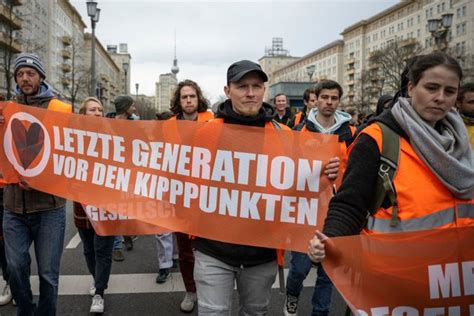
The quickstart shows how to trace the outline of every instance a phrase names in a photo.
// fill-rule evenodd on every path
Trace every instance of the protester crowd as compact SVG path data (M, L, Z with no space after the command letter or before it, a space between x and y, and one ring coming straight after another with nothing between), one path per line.
M332 134L337 136L341 150L340 156L331 158L323 168L324 175L332 182L343 172L342 184L334 189L323 231L309 237L308 253L291 252L283 315L296 315L304 280L313 266L318 270L312 298L312 315L329 315L333 286L323 267L326 238L362 234L376 234L474 225L474 214L468 212L453 214L459 204L473 205L474 163L472 148L474 144L474 83L461 84L463 73L457 61L443 52L414 57L401 76L402 88L395 96L383 95L378 100L376 112L370 116L353 108L339 109L344 90L339 83L331 80L322 81L304 92L302 109L297 113L292 112L288 95L275 94L272 105L263 101L268 76L258 64L247 60L238 61L229 66L224 90L227 100L218 105L217 111L213 113L198 84L191 80L180 81L172 97L169 112L156 114L159 120L182 120L204 122L210 126L232 124L306 133ZM179 307L182 312L190 312L197 308L199 315L230 315L234 284L239 294L239 314L244 315L264 315L268 313L272 285L275 281L282 252L274 249L228 243L176 232L155 235L159 268L156 283L166 283L170 275L170 268L179 265L186 291ZM0 191L2 199L1 216L0 263L6 286L0 294L0 305L7 304L13 299L17 307L17 315L56 315L60 261L63 249L66 216L64 199L29 187L25 180L17 184L8 184ZM82 241L85 263L95 282L91 285L91 313L103 313L105 308L104 294L107 288L113 261L123 261L122 244L130 251L137 236L99 236L94 230L82 205L74 201L74 221ZM14 78L17 85L16 102L53 111L72 112L72 106L63 102L50 102L58 99L45 80L47 75L40 60L34 54L24 53L18 56L14 65ZM125 95L114 99L116 112L105 114L100 100L90 96L80 105L79 114L113 119L138 120L135 99ZM29 281L31 260L29 250L30 244L34 245L40 283L40 297L35 303ZM385 177L381 179L387 139L395 140L399 147ZM392 190L379 190L379 185L391 184ZM431 194L421 194L428 186ZM0 112L0 124L6 123Z

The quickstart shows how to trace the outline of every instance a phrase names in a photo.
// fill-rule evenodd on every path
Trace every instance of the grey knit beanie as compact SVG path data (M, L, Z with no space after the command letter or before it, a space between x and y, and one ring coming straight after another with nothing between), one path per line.
M120 95L115 98L114 103L117 115L125 113L132 105L134 102L133 98L127 95Z
M25 67L27 67L35 69L44 80L46 77L46 73L44 68L38 56L34 54L28 53L22 53L17 56L15 62L14 71L15 79L16 81L16 74L19 69Z

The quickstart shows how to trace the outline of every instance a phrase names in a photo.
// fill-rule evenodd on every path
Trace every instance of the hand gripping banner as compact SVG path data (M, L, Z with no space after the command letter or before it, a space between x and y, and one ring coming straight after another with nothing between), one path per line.
M336 136L296 132L228 124L179 121L129 121L60 113L8 102L2 103L5 122L2 127L3 150L1 150L2 171L7 182L14 183L22 179L33 188L165 229L233 243L304 251L316 228L322 226L332 191L332 184L324 174L324 166L331 157L341 156ZM112 225L108 234L115 235Z

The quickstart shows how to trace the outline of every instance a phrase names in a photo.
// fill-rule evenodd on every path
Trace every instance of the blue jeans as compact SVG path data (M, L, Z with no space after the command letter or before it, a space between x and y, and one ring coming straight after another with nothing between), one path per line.
M94 285L96 289L96 294L100 294L103 295L105 289L107 289L109 279L112 265L112 254L115 237L113 236L98 236L93 229L78 229L83 244L84 254L89 272L94 278Z
M121 250L123 247L123 243L124 239L123 236L116 236L114 237L113 250Z
M291 252L291 257L289 273L288 273L286 289L288 294L297 297L299 297L303 287L303 281L307 276L311 268L312 264L307 254L296 252ZM332 287L332 283L323 268L321 264L317 264L317 277L313 294L312 301L313 308L312 312L312 316L325 316L329 314L330 305L331 303Z
M13 296L17 304L17 315L55 315L58 291L58 284L60 269L60 262L64 245L65 217L65 206L53 210L27 214L17 214L5 209L3 224L6 254L10 275L10 284ZM29 248L33 241L38 270L40 285L40 294L37 308L33 300L30 282L30 272L31 258L29 252Z

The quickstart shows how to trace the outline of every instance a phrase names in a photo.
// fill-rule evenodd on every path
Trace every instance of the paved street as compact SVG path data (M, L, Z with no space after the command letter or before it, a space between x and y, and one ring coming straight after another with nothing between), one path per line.
M153 236L140 236L135 242L133 251L124 251L125 262L113 262L112 273L108 289L105 295L105 315L187 315L179 312L179 305L184 293L184 288L178 268L173 270L172 276L166 284L156 284L155 280L157 273L157 257L155 245L155 240ZM88 275L85 261L82 252L82 244L73 223L72 205L68 205L68 213L64 252L62 260L58 307L58 315L88 315L91 299L87 292L93 279ZM310 303L315 276L314 269L305 282L305 287L301 297L299 308L299 315L310 315L312 307ZM282 315L284 296L279 293L278 284L275 282L272 296L271 307L269 315ZM331 314L336 316L344 315L345 306L338 295L333 295L334 299ZM15 315L15 309L12 304L0 307L0 316ZM38 295L38 279L36 273L36 265L32 264L32 282L34 294ZM237 302L237 295L234 295L234 308ZM232 315L238 315L235 307ZM196 311L189 315L197 315Z

